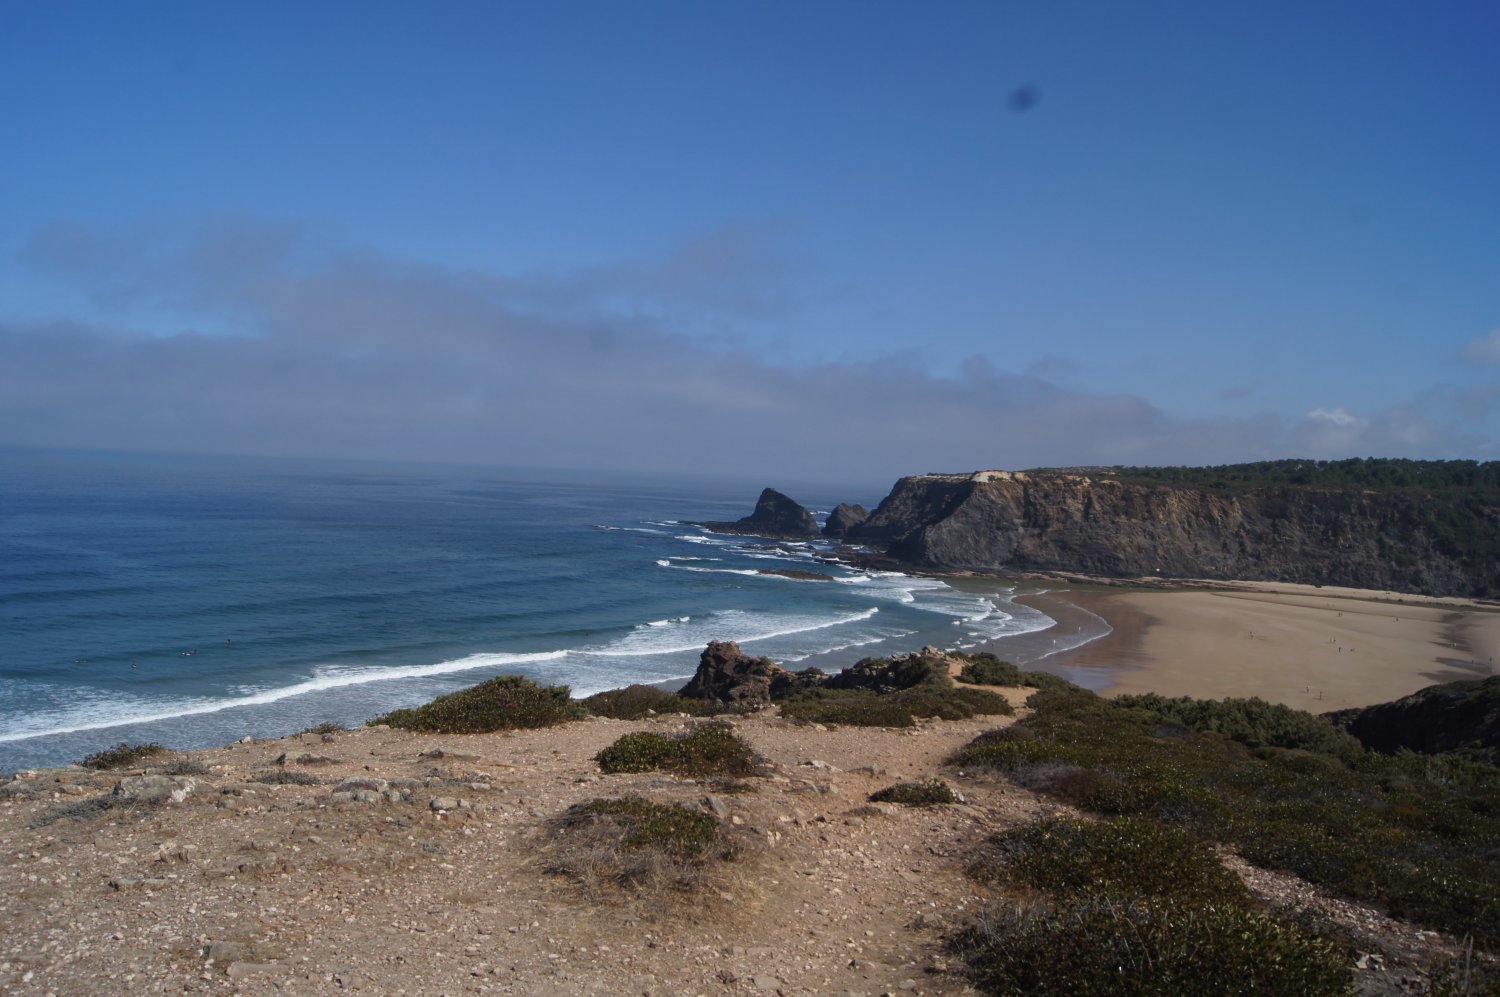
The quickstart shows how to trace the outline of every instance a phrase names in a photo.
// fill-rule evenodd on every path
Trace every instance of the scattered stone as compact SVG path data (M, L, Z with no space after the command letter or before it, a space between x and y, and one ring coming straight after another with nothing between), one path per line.
M146 775L125 777L113 789L112 796L118 800L145 803L172 801L179 804L191 793L197 784L195 778L184 776Z
M243 979L252 975L272 974L284 972L284 967L274 963L254 963L238 961L230 963L226 969L226 975L233 979Z
M243 960L249 955L249 949L247 945L241 942L228 940L213 941L205 948L204 955L207 960L225 965L239 960Z

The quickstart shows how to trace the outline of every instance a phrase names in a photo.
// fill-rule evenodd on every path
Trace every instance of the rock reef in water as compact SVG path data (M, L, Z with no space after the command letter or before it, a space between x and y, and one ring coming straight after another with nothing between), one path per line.
M699 522L695 524L718 532L798 539L819 536L819 529L811 512L784 494L767 486L762 492L751 515L733 522Z

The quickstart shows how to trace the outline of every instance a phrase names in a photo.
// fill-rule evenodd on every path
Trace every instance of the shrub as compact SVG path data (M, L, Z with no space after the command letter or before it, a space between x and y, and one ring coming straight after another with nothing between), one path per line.
M815 689L801 692L781 702L781 714L783 718L834 725L891 727L913 727L915 720L910 710L890 697L867 692L823 689Z
M965 719L978 715L1012 715L1015 711L1003 696L984 690L924 683L895 692L877 693L862 690L822 689L805 690L781 702L781 714L785 718L838 725L861 726L911 727L919 716L951 720Z
M638 719L651 713L661 714L684 713L694 716L708 716L731 711L730 707L715 701L691 699L647 685L636 684L620 689L608 690L585 698L582 702L584 709L591 715L629 720Z
M298 733L305 734L330 735L345 732L349 729L340 723L330 721L326 721L305 729Z
M1152 693L1117 697L1115 701L1120 707L1149 710L1198 731L1214 731L1252 747L1268 746L1308 750L1328 754L1350 764L1358 762L1365 752L1363 745L1346 731L1321 717L1256 698L1245 699L1229 698L1220 701L1165 697Z
M249 777L248 781L257 783L274 785L283 784L307 786L322 784L322 780L318 777L306 772L280 769L257 773Z
M981 652L973 655L966 656L968 660L957 677L958 681L968 683L1007 686L1023 686L1021 670L1011 662L1004 661L989 652Z
M668 736L654 732L642 732L624 735L595 756L605 774L641 772L659 770L695 777L741 777L761 774L761 767L752 749L730 729L724 726L707 724L686 735Z
M79 763L84 767L99 770L105 770L132 766L143 760L170 750L159 743L150 743L132 744L121 742L115 746L87 756Z
M509 729L522 729L546 727L582 718L583 707L570 699L570 689L566 686L541 687L521 676L499 676L472 687L439 697L422 706L393 711L368 722L422 732L452 734L483 733Z
M649 898L665 890L694 892L715 883L724 864L739 857L740 845L711 815L677 804L660 804L635 796L594 799L572 806L553 822L553 833L542 854L544 871L570 876L593 895L623 887Z
M1226 868L1203 841L1183 831L1136 817L1093 822L1073 819L1045 819L991 836L980 859L969 870L980 879L1005 879L1059 894L1094 892L1139 897L1154 896L1207 904L1248 904L1251 898L1240 879Z
M922 685L891 694L888 698L909 711L914 717L953 720L967 719L977 715L1014 715L1014 709L1004 696L986 690L928 685Z
M872 802L889 802L911 807L927 807L961 802L959 798L949 786L940 780L934 779L918 782L899 783L871 794L869 798Z
M1492 858L1494 842L1500 839L1500 787L1481 778L1467 777L1461 786L1425 779L1409 760L1362 753L1353 765L1344 763L1338 741L1326 742L1333 752L1266 746L1254 749L1213 730L1195 730L1132 701L1114 703L1084 692L1044 690L1032 698L1033 714L1007 729L982 734L949 760L955 765L1000 771L1098 814L1155 818L1213 842L1233 843L1249 862L1292 873L1357 900L1382 906L1397 915L1458 934L1471 933L1485 945L1500 939L1500 867ZM1199 712L1194 708L1175 711L1189 719ZM1200 712L1213 717L1212 703Z
M1347 957L1335 945L1312 936L1288 922L1232 905L1196 905L1158 898L1123 899L1112 895L1090 894L1068 903L996 907L956 938L954 945L968 959L976 982L986 993L998 995L1151 995L1157 997L1219 997L1224 994L1318 997L1351 993L1352 973Z
M596 799L575 805L566 812L562 821L564 827L604 820L618 825L622 833L621 844L626 849L652 848L677 856L699 855L711 848L718 838L718 822L711 815L676 804L657 804L640 797L626 797L609 799Z

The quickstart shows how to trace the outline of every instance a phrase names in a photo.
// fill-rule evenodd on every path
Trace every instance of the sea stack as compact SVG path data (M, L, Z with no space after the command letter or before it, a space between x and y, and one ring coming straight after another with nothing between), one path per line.
M695 524L720 532L798 539L819 536L819 529L811 512L787 496L767 486L762 492L751 515L733 522L702 522Z
M836 539L844 538L849 531L864 523L870 514L866 508L858 504L839 503L829 515L822 532L823 536Z

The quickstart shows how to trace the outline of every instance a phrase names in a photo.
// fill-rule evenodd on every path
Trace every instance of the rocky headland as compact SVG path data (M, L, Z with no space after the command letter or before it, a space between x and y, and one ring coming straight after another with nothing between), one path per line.
M879 551L894 564L931 571L1076 573L1113 578L1164 578L1277 581L1452 596L1495 598L1500 595L1500 570L1492 553L1500 547L1500 505L1478 490L1457 494L1420 489L1277 484L1230 489L1135 479L1111 469L1091 469L1086 473L1052 471L927 474L902 478L867 519L844 530L844 539Z

